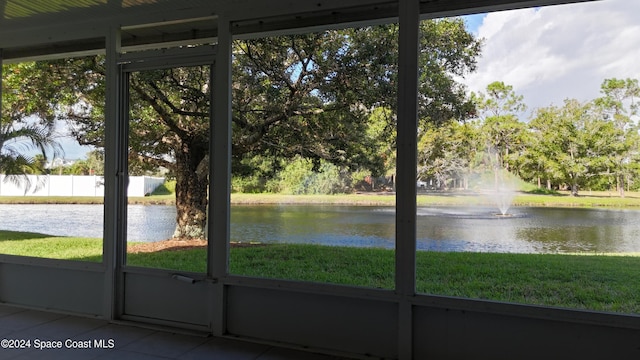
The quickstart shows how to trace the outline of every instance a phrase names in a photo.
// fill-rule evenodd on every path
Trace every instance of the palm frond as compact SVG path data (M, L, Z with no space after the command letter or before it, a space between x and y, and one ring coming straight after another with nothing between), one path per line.
M35 184L32 181L34 177L29 174L37 174L39 169L33 159L31 158L20 155L16 157L1 155L0 158L0 162L3 166L4 174L5 172L4 182L8 182L13 184L17 187L24 189L24 196L33 188L33 192L36 192L46 185L46 178L37 176Z
M33 188L34 192L42 188L46 183L46 178L36 177L33 183L34 178L28 175L33 174L41 174L44 170L42 161L38 161L32 154L38 154L42 156L46 163L47 157L50 153L54 158L62 156L63 150L61 146L56 140L55 128L50 124L37 122L9 121L6 116L0 123L0 173L7 175L3 180L24 189L25 196Z

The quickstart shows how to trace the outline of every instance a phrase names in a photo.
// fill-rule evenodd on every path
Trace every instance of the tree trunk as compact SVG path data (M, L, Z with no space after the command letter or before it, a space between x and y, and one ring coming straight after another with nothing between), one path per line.
M575 183L574 182L571 186L571 196L578 196L578 185Z
M621 198L625 198L625 183L624 185L625 180L623 175L619 175L618 178L618 190Z
M177 224L173 237L184 239L203 239L206 237L205 230L207 219L207 207L208 201L207 197L208 181L208 176L198 176L198 166L202 160L206 158L207 152L206 147L198 146L184 142L181 149L176 149L176 185L175 190L176 200Z

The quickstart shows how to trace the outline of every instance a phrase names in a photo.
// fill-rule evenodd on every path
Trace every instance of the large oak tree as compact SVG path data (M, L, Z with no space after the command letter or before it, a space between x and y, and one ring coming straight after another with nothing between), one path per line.
M233 45L232 125L233 133L233 171L239 173L253 171L241 160L257 156L281 160L301 156L319 164L322 160L353 169L368 169L375 173L381 173L389 154L380 154L379 141L371 141L369 120L376 109L389 109L395 114L397 86L398 25L389 25L236 41ZM134 74L131 78L130 164L141 170L148 166L164 166L176 175L177 237L202 237L206 219L206 177L201 170L207 158L209 145L208 104L206 100L210 89L208 69L204 67L190 67ZM461 19L426 20L421 25L420 79L420 117L423 122L436 123L468 117L474 111L463 88L455 79L474 69L481 43L467 32ZM72 122L74 134L80 143L104 147L104 65L101 57L40 63L41 76L66 83L58 88L68 96L66 117ZM386 117L385 131L375 131L381 139L393 139L395 115Z

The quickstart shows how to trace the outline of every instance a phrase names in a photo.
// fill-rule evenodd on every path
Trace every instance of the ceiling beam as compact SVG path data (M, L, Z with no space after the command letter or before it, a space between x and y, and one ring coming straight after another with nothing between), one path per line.
M222 14L230 20L232 33L237 37L253 37L298 32L320 31L324 29L368 25L398 20L398 0L267 0L170 0L137 7L124 8L121 1L110 0L105 4L85 9L71 9L66 13L61 10L54 14L41 13L29 18L8 19L0 15L0 48L4 49L4 62L21 61L27 59L51 58L57 54L72 55L93 54L103 52L107 30L115 26L123 28L123 46L137 49L152 48L158 44L179 44L197 41L215 41L217 34L217 15ZM553 5L598 0L420 0L420 11L422 18L434 18L538 6ZM4 10L9 0L0 0L0 11Z

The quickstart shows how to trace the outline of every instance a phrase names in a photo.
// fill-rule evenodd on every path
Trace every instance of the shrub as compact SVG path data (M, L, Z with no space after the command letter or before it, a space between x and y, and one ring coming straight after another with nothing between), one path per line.
M243 193L260 193L265 192L266 188L266 180L257 176L253 175L251 176L239 177L237 176L232 178L231 184L231 188L232 192Z
M176 180L169 180L167 181L166 181L161 185L156 188L151 194L152 195L170 195L175 193Z
M309 182L308 178L313 174L312 168L313 166L310 160L299 157L297 157L283 168L278 174L278 192L289 194L306 194L306 188Z
M279 172L277 178L278 179L276 189L271 189L284 194L333 194L345 191L347 187L344 180L345 176L342 176L338 167L321 159L318 171L313 171L313 164L311 160L300 157L296 157Z

